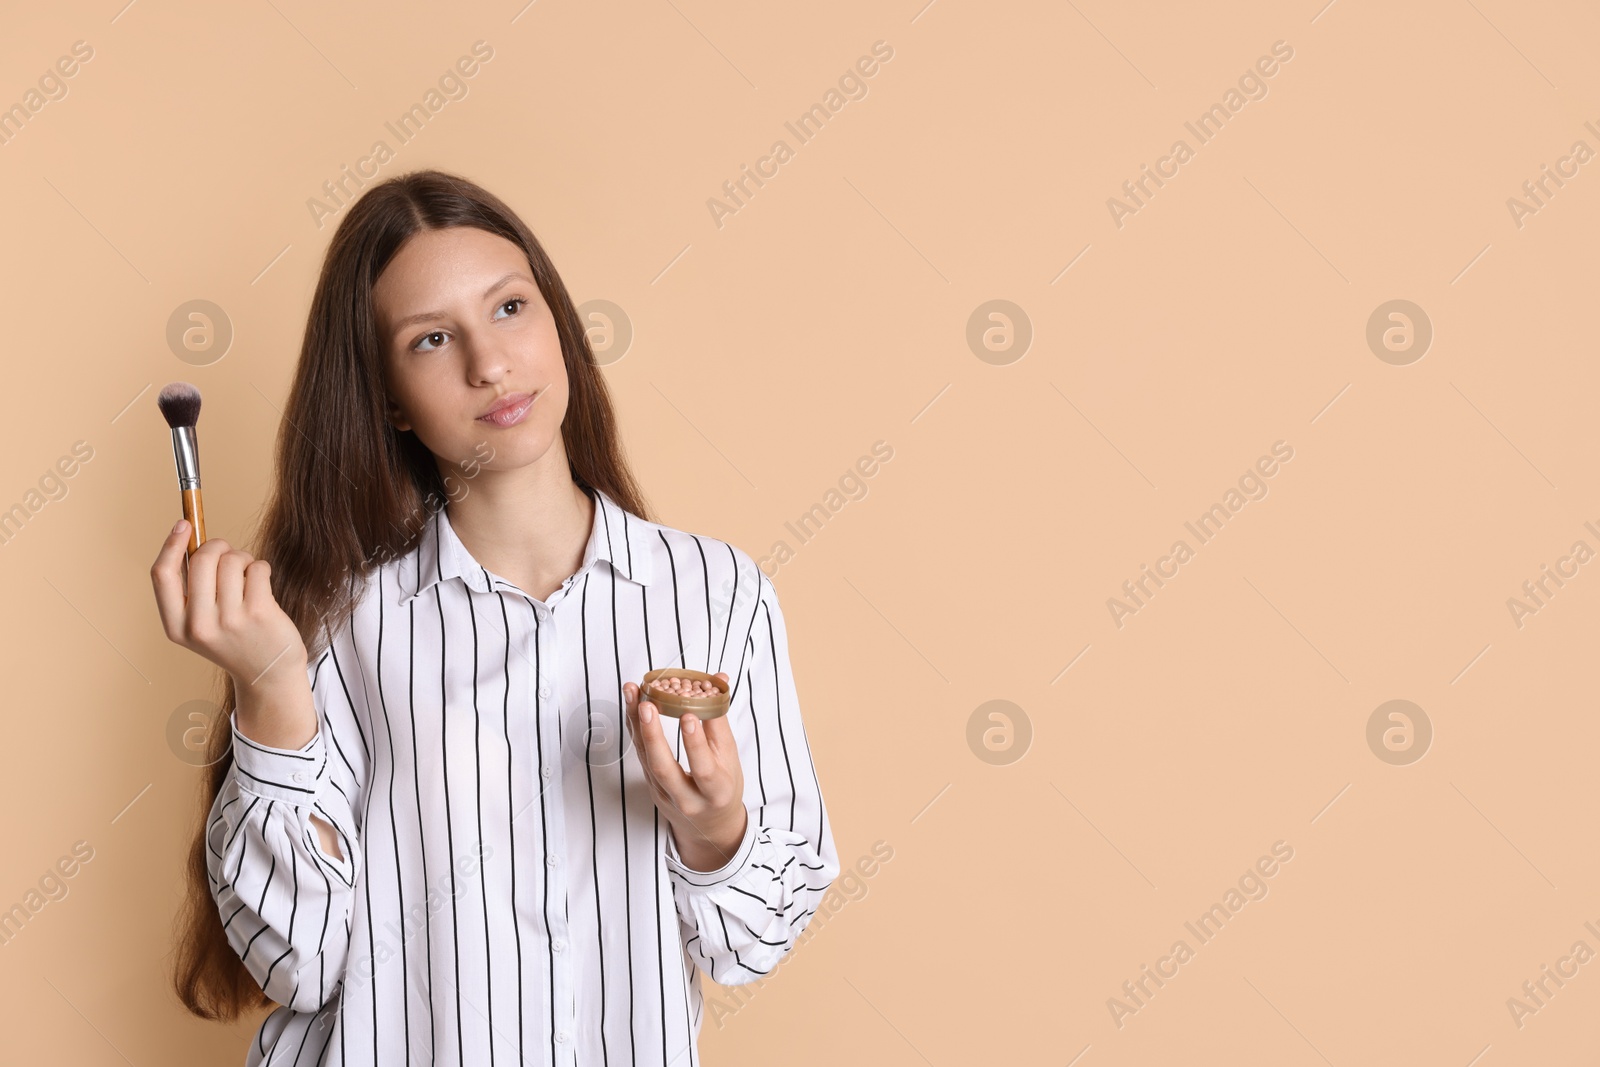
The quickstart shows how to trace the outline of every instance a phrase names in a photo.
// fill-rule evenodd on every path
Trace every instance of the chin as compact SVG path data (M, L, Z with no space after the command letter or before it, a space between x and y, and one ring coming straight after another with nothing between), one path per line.
M496 437L487 439L487 447L494 449L493 458L488 462L496 469L513 469L537 462L549 452L555 439L553 434L544 427L521 425L498 433Z

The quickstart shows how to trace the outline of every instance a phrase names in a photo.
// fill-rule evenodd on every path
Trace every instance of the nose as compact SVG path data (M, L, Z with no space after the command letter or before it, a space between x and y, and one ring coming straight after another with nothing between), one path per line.
M467 341L467 372L471 385L493 385L504 378L511 364L510 358L502 343L488 334L481 334Z

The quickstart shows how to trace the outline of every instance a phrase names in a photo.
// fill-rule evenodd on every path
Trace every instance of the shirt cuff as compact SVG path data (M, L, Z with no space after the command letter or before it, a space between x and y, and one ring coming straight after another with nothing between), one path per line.
M239 730L235 712L230 715L233 758L239 787L242 792L299 806L314 800L326 775L327 760L326 747L320 726L310 742L300 750L281 749L263 745L244 736Z
M668 833L665 855L667 865L680 881L691 887L699 889L710 889L732 882L747 864L753 851L758 828L754 817L747 817L745 833L729 861L716 871L704 872L694 870L686 866L679 857L672 833Z

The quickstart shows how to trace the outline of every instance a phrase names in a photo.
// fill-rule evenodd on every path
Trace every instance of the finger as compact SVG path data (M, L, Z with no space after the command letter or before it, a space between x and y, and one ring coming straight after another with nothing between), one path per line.
M634 738L635 742L642 745L642 736L637 717L637 687L632 682L625 682L622 689L624 698L623 707L625 726L630 736Z
M270 562L264 559L256 559L245 566L244 571L245 584L244 601L247 607L259 609L267 607L275 602L270 582Z
M688 756L691 774L697 780L713 778L719 771L719 766L707 740L705 732L705 724L695 715L687 713L681 717L681 721L684 748Z
M168 535L151 568L154 592L164 631L171 640L178 641L184 631L185 611L182 565L188 538L188 525L185 523Z
M653 701L639 701L633 717L643 743L640 756L648 761L646 768L656 787L677 803L681 803L693 793L694 786L682 765L672 753L672 745L667 739L667 728L662 724L661 707Z
M219 619L230 621L237 618L243 606L245 578L244 567L252 558L246 553L235 549L224 554L218 561L216 575L216 595Z
M623 684L624 704L624 713L628 728L636 740L643 740L638 719L638 704L639 688L636 683L628 682Z
M641 764L653 785L670 799L679 809L692 794L693 786L675 757L666 739L659 710L650 700L636 701L630 721L637 739ZM645 722L645 711L650 715Z
M710 719L701 721L700 726L708 743L719 759L731 757L737 758L737 745L729 719L729 714L724 714Z
M720 756L737 752L731 728L728 722L728 712L720 716L702 722L706 737L712 748ZM729 674L725 672L717 672L715 676L731 689Z
M195 627L214 628L217 618L216 587L218 559L230 548L225 540L219 538L208 540L188 556L188 619L191 629Z

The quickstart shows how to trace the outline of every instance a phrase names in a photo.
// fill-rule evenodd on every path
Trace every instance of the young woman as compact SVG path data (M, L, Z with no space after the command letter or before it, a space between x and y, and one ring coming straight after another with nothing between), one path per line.
M500 199L461 178L426 170L377 184L347 211L326 254L278 438L275 487L254 556L214 538L185 560L186 523L173 528L151 571L166 635L223 668L223 730L214 730L176 962L175 988L192 1013L215 1020L274 1004L245 1060L247 1065L696 1064L703 1003L698 970L729 986L762 979L793 946L839 867L797 700L775 588L743 549L651 521L622 455L609 396L566 288L533 234ZM673 665L719 674L733 691L727 716L664 718L637 691L646 670Z

